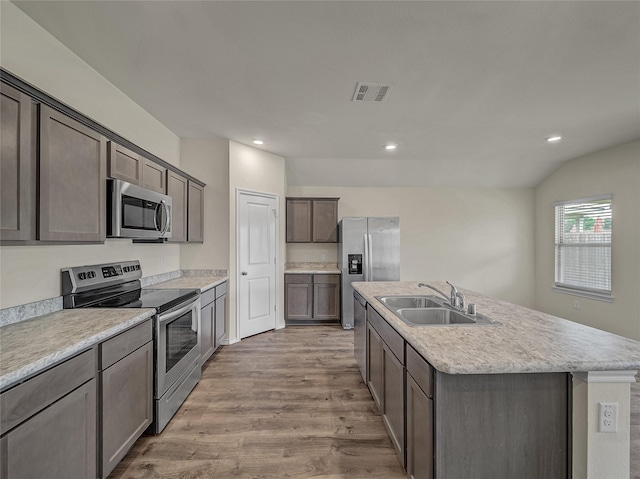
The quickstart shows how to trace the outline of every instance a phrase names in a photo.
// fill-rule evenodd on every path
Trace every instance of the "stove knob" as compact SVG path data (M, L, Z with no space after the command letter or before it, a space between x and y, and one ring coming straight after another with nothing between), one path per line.
M80 273L79 272L78 277L80 280L84 280L86 278L86 274L84 273Z

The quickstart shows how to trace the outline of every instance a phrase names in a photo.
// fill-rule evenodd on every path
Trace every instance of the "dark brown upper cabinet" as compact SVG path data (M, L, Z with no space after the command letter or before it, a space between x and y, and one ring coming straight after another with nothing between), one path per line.
M286 201L286 241L292 243L337 243L338 206L338 202L339 198L287 198Z
M142 178L143 181L142 186L148 189L164 194L167 192L166 187L167 169L164 167L144 157L143 175Z
M136 185L143 186L144 158L138 154L112 141L108 141L108 177L119 179Z
M30 97L3 83L0 90L0 147L0 239L11 241L34 240L36 232L36 169L37 107L32 101Z
M99 133L47 106L40 105L40 158L39 239L46 241L75 242L104 242L106 233L106 139Z
M188 242L197 242L202 243L204 240L203 225L204 227L204 189L205 188L189 180L188 185L188 215L187 228L188 226L187 239Z
M172 199L172 221L171 226L172 236L169 241L174 242L183 242L187 241L187 214L188 180L184 177L172 171L167 171L167 193Z

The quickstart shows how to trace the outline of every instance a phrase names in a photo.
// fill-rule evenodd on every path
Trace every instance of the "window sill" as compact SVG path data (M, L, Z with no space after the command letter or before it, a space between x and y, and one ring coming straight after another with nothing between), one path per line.
M558 293L581 297L610 303L614 302L614 298L611 294L592 292L578 290L562 287L556 286L552 286L551 290Z

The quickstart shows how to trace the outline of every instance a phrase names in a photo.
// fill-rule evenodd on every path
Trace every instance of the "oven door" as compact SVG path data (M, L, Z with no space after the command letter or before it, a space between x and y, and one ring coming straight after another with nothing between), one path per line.
M156 398L160 398L183 374L186 370L200 354L200 303L199 299L178 306L172 310L157 316L156 322Z

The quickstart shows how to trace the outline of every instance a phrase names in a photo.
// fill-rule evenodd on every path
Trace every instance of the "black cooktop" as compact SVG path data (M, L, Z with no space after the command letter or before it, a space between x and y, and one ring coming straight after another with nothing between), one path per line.
M198 289L163 289L143 288L123 293L91 304L86 307L115 308L155 308L158 313L163 313L182 303L199 295Z

